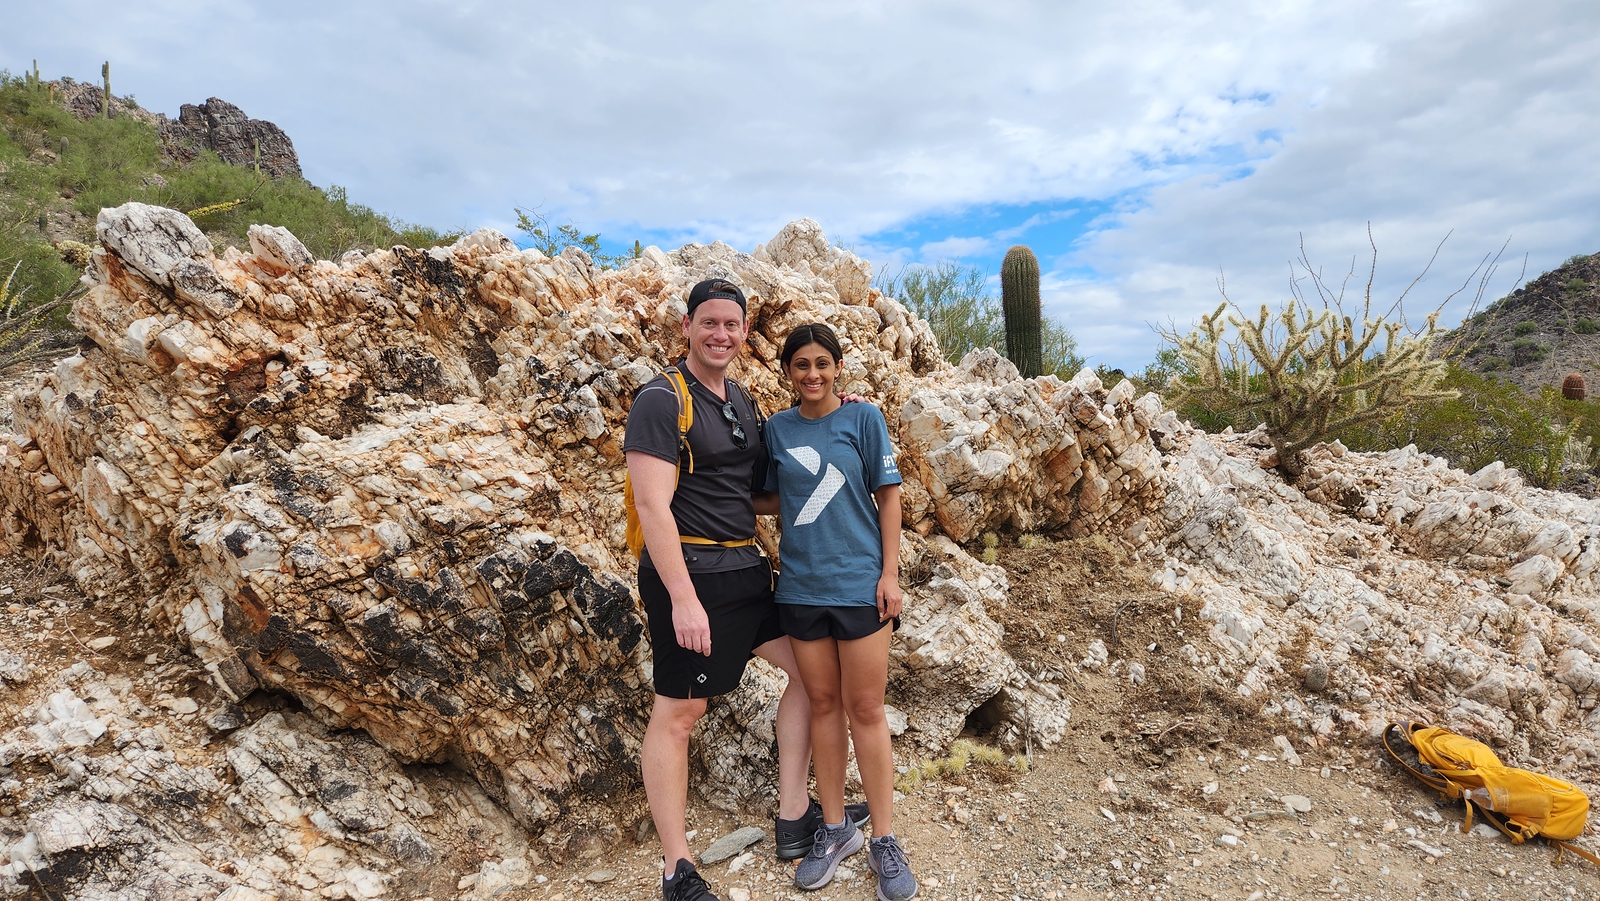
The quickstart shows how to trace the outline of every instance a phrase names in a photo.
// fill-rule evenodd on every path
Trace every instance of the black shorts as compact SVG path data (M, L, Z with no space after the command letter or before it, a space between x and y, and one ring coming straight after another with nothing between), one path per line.
M672 601L655 568L639 567L639 592L645 607L652 649L654 690L657 695L675 698L706 698L736 690L755 647L782 636L772 592L772 577L769 565L764 562L758 566L727 572L689 574L710 623L712 654L707 657L679 646L672 620Z
M856 640L875 634L890 623L896 631L901 624L898 616L886 622L880 621L877 607L861 605L843 606L829 606L794 604L777 604L782 631L794 640L811 641L830 637L840 641Z

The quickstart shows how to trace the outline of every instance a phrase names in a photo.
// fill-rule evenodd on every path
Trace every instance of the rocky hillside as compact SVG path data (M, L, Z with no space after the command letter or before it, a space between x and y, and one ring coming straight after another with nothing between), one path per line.
M111 96L109 119L105 117L103 87L66 78L49 82L0 77L0 280L18 265L14 289L26 289L25 303L43 302L65 293L77 279L95 242L94 218L100 208L141 200L196 213L197 223L217 247L245 243L249 224L266 221L294 228L303 242L325 256L399 243L427 247L442 237L431 229L409 226L351 202L338 187L324 190L305 181L290 137L274 123L252 118L237 107L217 98L181 107L176 118L142 109L131 97Z
M871 288L869 268L802 219L747 255L720 244L647 251L626 270L600 272L576 249L550 259L485 230L428 252L401 247L320 261L283 228L252 227L249 251L216 252L191 221L174 211L132 204L100 214L88 292L73 310L84 348L17 393L9 434L0 435L0 549L17 584L54 564L71 580L16 593L0 670L17 701L0 749L0 839L10 850L0 889L88 897L338 898L488 896L512 884L552 897L649 897L654 890L635 761L649 700L647 659L622 536L620 430L632 392L674 353L684 290L710 274L738 280L751 296L751 351L739 375L769 410L788 403L774 359L784 333L823 318L844 337L850 386L884 408L902 458L907 615L892 650L890 690L908 804L949 898L978 893L935 849L953 847L995 889L1028 898L1103 896L1115 886L1168 885L1193 869L1196 891L1232 880L1241 897L1289 877L1291 847L1344 840L1334 879L1280 881L1285 897L1349 884L1356 864L1424 877L1399 858L1452 854L1427 813L1401 830L1402 801L1374 800L1373 736L1389 718L1439 721L1489 741L1508 759L1595 787L1600 768L1599 503L1530 488L1499 464L1470 475L1410 450L1368 455L1321 447L1296 486L1265 469L1262 435L1207 435L1184 425L1154 396L1094 377L1023 379L992 351L945 364L926 325ZM764 812L773 795L771 715L781 676L757 665L741 690L715 704L700 738L696 785L706 806ZM1065 744L1046 805L1009 807L909 779L964 734L1040 759ZM1302 756L1367 785L1366 803L1317 795L1333 818L1304 820ZM1060 540L1057 552L979 561L988 531L1019 547ZM745 861L743 895L770 898L781 871ZM620 870L636 883L599 895ZM575 884L536 881L559 866Z
M1593 393L1600 385L1600 300L1600 253L1572 258L1481 311L1441 342L1441 346L1462 350L1461 364L1474 371L1497 375L1532 393L1546 386L1559 388L1565 375L1576 371L1584 376Z

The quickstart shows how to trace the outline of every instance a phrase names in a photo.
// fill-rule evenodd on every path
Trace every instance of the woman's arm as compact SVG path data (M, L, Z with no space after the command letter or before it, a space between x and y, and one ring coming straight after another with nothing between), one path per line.
M902 517L900 484L883 485L873 493L878 507L883 557L882 572L876 591L876 599L881 623L901 614L903 597L899 581L899 561Z

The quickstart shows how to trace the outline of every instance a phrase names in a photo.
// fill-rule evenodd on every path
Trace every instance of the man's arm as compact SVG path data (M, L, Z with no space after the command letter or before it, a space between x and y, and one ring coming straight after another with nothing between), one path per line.
M686 567L679 533L671 508L677 477L677 464L642 452L630 451L625 454L629 477L633 486L635 506L652 563L671 597L673 609L673 624L679 645L694 652L710 656L711 642L708 618L698 597Z
M780 504L778 496L775 492L763 492L752 493L752 504L757 515L778 515L780 511Z

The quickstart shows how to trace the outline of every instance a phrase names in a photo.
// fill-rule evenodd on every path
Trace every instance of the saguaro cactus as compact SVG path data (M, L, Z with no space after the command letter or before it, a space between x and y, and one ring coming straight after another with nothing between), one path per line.
M103 86L103 117L107 119L111 118L111 103L112 99L111 84L109 70L109 61L105 61L102 66Z
M1002 295L1007 357L1015 364L1023 378L1042 376L1042 354L1040 276L1037 258L1027 246L1017 245L1009 249L1002 263Z

